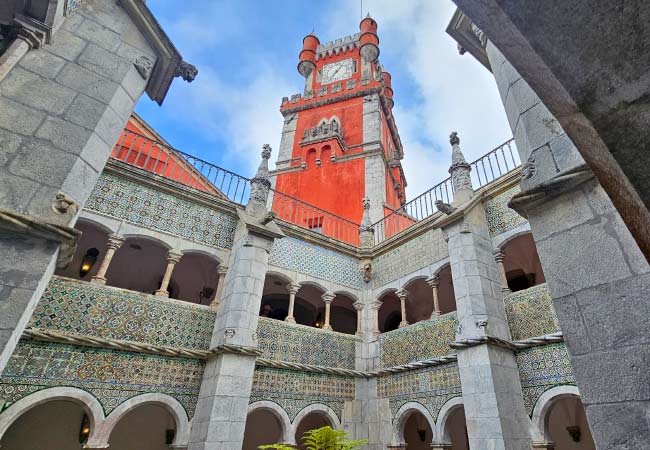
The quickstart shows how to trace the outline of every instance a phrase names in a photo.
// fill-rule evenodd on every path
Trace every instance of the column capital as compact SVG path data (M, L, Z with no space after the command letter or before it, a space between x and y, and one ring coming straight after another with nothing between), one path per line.
M453 446L452 444L440 443L431 443L430 447L431 449L432 450L449 450L453 448Z
M396 295L401 299L407 299L409 295L409 293L405 288L404 290L403 288L396 291L395 292Z
M436 274L436 276L433 276L426 279L427 284L432 288L436 288L439 287L440 281L439 282L439 278Z
M125 239L124 237L117 234L110 234L108 235L107 248L110 249L117 250L124 243Z
M361 302L357 302L359 301L353 303L353 306L356 311L360 311L364 309L365 305Z
M336 295L332 292L329 292L329 291L322 294L321 298L325 304L331 304L334 299L335 299Z
M501 249L495 249L493 252L493 254L494 258L497 263L502 263L504 259L505 255L505 252Z
M224 275L227 273L228 269L228 267L224 265L219 265L217 269L217 272L219 276Z
M286 285L287 289L290 294L297 294L301 287L302 286L298 283L294 282L291 282Z
M167 262L169 263L176 264L179 262L183 255L180 251L172 250L171 249L168 253L167 258Z
M375 310L379 310L382 304L383 303L379 300L375 300L368 305L370 309Z

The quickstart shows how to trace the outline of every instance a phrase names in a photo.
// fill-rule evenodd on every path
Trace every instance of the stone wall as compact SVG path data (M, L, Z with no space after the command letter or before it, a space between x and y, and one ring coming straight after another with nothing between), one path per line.
M231 249L237 220L235 215L202 205L168 193L160 189L155 189L109 173L104 172L98 180L84 209L118 218L148 228L176 235L188 240L224 249Z
M447 345L454 340L454 334L458 323L456 313L450 313L436 319L419 322L409 326L379 335L379 358L381 367L389 367L447 355L455 352Z
M257 335L259 349L264 351L263 357L276 360L287 361L305 364L351 369L355 369L355 345L362 340L357 337L311 327L295 324L288 324L277 320L260 317L258 322Z
M541 284L524 290L509 294L504 299L505 307L512 340L520 340L552 333L559 331L559 326L555 312L552 305L551 297L546 284Z
M206 307L180 301L165 299L146 294L54 276L37 306L27 328L34 328L106 338L149 343L156 345L199 350L208 349L216 313Z

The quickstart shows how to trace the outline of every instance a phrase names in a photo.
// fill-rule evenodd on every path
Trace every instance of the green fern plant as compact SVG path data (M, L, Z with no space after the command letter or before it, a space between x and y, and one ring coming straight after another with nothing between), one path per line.
M358 450L362 445L367 444L368 440L348 440L345 431L339 430L335 430L328 426L305 432L302 438L306 446L307 450ZM294 450L293 447L281 444L273 444L269 445L263 445L258 447L259 449L288 450Z

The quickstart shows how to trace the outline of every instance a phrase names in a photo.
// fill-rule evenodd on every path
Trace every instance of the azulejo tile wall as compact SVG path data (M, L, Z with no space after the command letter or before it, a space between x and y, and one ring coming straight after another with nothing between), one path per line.
M553 387L561 385L576 385L566 346L564 343L557 343L516 351L516 359L519 369L525 407L530 417L531 416L536 402L545 391Z
M293 324L288 324L278 320L260 317L257 330L258 345L259 349L264 351L263 358L323 366L351 369L355 369L355 343L361 340L354 336L323 330L316 328Z
M95 348L29 341L21 341L9 361L0 379L0 396L10 403L6 406L38 390L58 386L71 386L89 391L98 399L108 414L123 402L135 396L146 393L165 393L177 399L185 408L190 418L193 416L205 364L199 360L171 357L167 357Z
M256 367L254 375L250 403L263 400L272 401L279 404L288 414L292 421L303 408L309 405L319 403L330 407L341 420L344 402L354 398L355 390L354 378L332 375L262 367Z
M378 396L388 398L391 410L391 414L393 418L401 406L408 402L418 402L425 406L435 420L441 408L449 399L461 395L460 378L456 362L444 365L379 377L377 383Z
M356 289L363 289L366 285L363 281L361 273L358 267L359 263L357 259L311 243L301 241L291 237L274 240L269 259L269 264L295 271Z
M86 204L85 209L119 218L141 226L183 237L189 240L221 248L228 249L232 247L237 220L235 216L177 197L159 190L155 190L108 173L102 173Z
M27 327L116 339L135 341L178 348L199 349L208 349L215 318L215 312L206 308L191 304L167 300L145 294L59 277L53 276L35 310Z
M516 185L484 203L489 232L492 237L514 228L527 221L521 216L515 211L508 207L507 204L514 195L520 192L520 186Z
M455 352L447 345L455 339L455 330L458 323L456 313L450 313L436 319L424 321L379 335L380 355L380 363L383 368L447 355Z
M411 240L406 241L401 245L378 256L373 261L373 287L380 287L403 276L407 275L425 267L448 256L448 248L440 229L432 229Z
M511 334L513 340L520 340L552 333L559 331L559 324L552 303L551 297L546 284L544 283L525 290L510 294L504 298L505 307Z

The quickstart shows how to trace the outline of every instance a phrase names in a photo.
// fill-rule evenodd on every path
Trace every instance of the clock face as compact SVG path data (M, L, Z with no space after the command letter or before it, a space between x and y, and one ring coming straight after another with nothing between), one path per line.
M353 59L347 59L340 61L336 62L325 65L322 70L322 75L321 84L327 84L332 83L350 78L353 73Z

